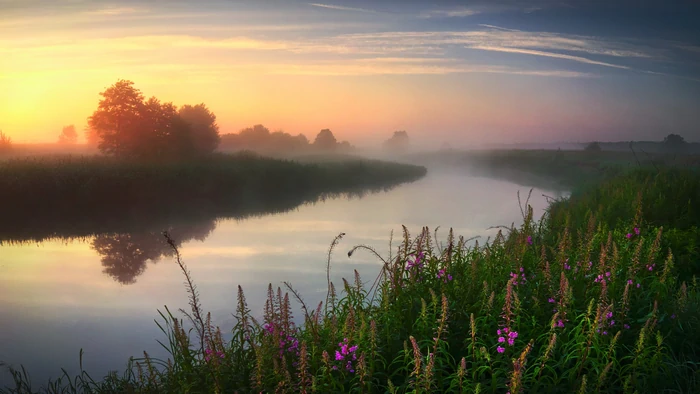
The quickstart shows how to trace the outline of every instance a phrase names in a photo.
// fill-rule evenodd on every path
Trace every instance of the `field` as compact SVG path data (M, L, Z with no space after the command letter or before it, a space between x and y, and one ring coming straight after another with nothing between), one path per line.
M447 244L440 244L426 227L412 236L407 229L389 257L360 244L347 254L369 253L383 263L377 278L351 278L339 285L329 282L326 303L306 306L289 283L284 290L271 287L262 320L253 318L261 311L248 311L243 290L239 286L237 321L230 340L209 323L210 317L201 307L195 283L177 251L175 240L169 240L186 280L191 310L181 318L164 309L158 322L171 355L169 361L142 357L130 360L125 371L96 380L86 374L60 377L43 388L47 392L246 393L250 392L467 393L687 393L700 391L698 360L700 323L700 291L696 277L700 271L698 250L700 217L700 177L696 171L648 166L614 174L585 187L578 187L569 199L553 202L546 216L538 221L523 200L523 226L505 229L488 244L474 244L451 233ZM3 392L34 392L22 370L13 370L17 387ZM330 244L327 269L332 270L331 254L342 234ZM304 324L296 327L293 316L302 317Z

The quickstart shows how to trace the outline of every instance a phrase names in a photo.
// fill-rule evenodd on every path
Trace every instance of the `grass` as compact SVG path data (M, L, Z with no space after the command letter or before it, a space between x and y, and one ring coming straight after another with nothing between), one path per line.
M639 170L586 190L576 191L570 199L554 203L543 220L535 221L530 207L523 208L523 226L504 230L488 244L473 244L451 233L445 246L437 242L426 227L412 237L405 228L402 240L390 256L382 256L368 246L358 245L347 254L370 253L382 262L379 276L366 283L358 276L337 286L329 281L326 302L307 306L290 284L275 290L270 284L266 308L260 320L247 307L243 290L239 287L236 325L227 341L202 309L194 281L172 239L165 236L185 277L190 299L189 312L181 311L184 320L165 309L158 323L164 334L163 346L171 353L168 361L144 357L130 360L126 372L96 381L85 373L73 378L65 375L43 387L47 393L182 392L221 393L295 392L418 393L687 393L700 391L700 338L700 290L696 278L683 273L673 245L667 248L667 234L697 226L697 215L676 206L680 200L697 205L698 173L675 170L656 172ZM35 392L21 370L11 369L17 386L2 393ZM332 253L342 238L342 233L332 243L327 257L330 271ZM303 325L294 325L293 310L303 318Z
M368 160L351 160L322 163L301 163L260 157L249 153L233 155L221 154L194 161L151 163L120 161L103 157L24 158L0 162L0 241L40 240L59 234L73 237L88 236L98 232L122 232L139 228L148 223L159 232L174 221L210 220L289 210L303 203L342 193L360 194L385 189L418 179L427 173L423 167Z
M526 150L499 150L493 151L486 150L482 151L458 151L416 154L411 156L412 161L429 165L449 165L468 169L477 174L484 174L505 178L515 182L533 184L540 184L550 188L553 182L566 188L587 188L618 175L641 168L651 168L657 170L665 168L700 168L700 155L679 155L655 153L651 154L640 150L623 152L614 151L588 152L584 151Z

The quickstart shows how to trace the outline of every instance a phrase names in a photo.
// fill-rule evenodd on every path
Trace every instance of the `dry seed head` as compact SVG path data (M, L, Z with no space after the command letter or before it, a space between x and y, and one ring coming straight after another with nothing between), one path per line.
M613 361L610 361L604 368L599 377L598 385L599 387L603 386L603 385L610 370L613 364Z
M578 392L580 394L584 394L588 391L586 390L587 382L587 375L583 375L580 388Z
M419 376L421 369L421 363L422 355L419 347L414 337L410 336L409 338L411 342L413 348L414 364L414 369L412 374L415 376Z
M487 309L490 310L492 309L495 297L495 293L496 292L492 291L488 299L487 305Z
M673 267L673 255L671 249L669 248L667 259L665 261L663 271L660 280L661 283L665 283L665 282Z

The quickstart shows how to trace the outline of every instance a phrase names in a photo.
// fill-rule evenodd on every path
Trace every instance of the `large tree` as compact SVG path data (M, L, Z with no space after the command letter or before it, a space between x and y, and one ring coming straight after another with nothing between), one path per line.
M330 129L323 129L316 136L313 144L315 148L322 150L335 150L337 146L337 141L335 137Z
M216 115L207 108L205 104L201 103L194 106L188 105L181 107L178 113L182 119L190 125L192 132L192 137L195 153L200 154L206 154L214 152L218 147L220 142L219 127L216 122Z
M74 125L64 126L61 133L58 138L58 144L73 144L77 143L78 135Z
M120 80L100 94L103 98L99 103L98 108L89 119L87 137L97 137L98 147L103 153L120 157L143 158L181 158L214 152L219 142L218 126L215 121L217 117L202 104L193 106L187 105L180 109L171 103L163 103L154 96L145 101L140 91L134 87L131 81Z
M89 128L95 132L99 139L98 147L103 153L121 157L137 156L141 149L140 145L144 143L145 131L143 125L143 119L145 108L144 98L141 92L133 86L133 82L125 80L120 80L100 94L103 98L99 101L98 108L88 120Z

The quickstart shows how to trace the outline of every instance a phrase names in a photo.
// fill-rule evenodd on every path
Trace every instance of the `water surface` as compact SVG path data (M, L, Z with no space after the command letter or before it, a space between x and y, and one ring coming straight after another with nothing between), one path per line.
M444 240L450 227L464 237L482 236L484 241L496 233L489 226L517 224L522 220L517 198L518 190L524 199L530 188L505 181L451 173L430 173L424 179L383 192L353 197L347 196L309 203L288 211L240 219L209 219L173 224L170 229L173 237L181 243L181 253L200 291L203 307L212 313L214 323L226 331L233 326L237 284L243 285L251 311L261 314L268 282L280 287L283 281L291 282L309 304L316 306L326 293L326 257L329 244L338 233L347 233L333 254L332 277L336 283L357 269L365 281L373 280L380 268L378 260L360 252L348 259L346 252L359 243L370 245L387 255L392 229L398 241L402 224L417 234L423 226L442 227L438 234ZM34 382L40 383L59 375L62 367L73 373L78 372L78 350L84 349L83 363L89 373L99 377L111 370L122 370L130 356L140 356L144 350L156 358L166 355L155 340L164 338L154 322L166 304L173 312L188 305L183 278L158 230L144 226L129 233L102 234L76 239L60 237L38 242L11 243L0 246L0 360L14 365L25 364ZM530 202L538 218L547 206L543 194L555 197L562 195L556 191L534 189ZM4 371L0 373L0 387L9 384L9 376Z

